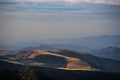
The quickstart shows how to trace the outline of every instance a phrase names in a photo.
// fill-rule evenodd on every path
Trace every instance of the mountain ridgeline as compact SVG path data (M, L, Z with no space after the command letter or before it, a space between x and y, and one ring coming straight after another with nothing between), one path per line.
M33 42L19 42L15 43L14 41L14 45L12 42L12 45L4 44L0 44L0 50L15 51L19 51L28 50L35 49L50 50L54 50L63 48L77 51L84 51L84 52L92 50L105 48L112 47L116 47L120 48L120 35L116 35L112 36L108 35L102 35L100 36L94 36L79 38L70 39L68 40L69 39L63 40L41 40L36 42L32 41Z
M86 80L90 79L95 80L116 80L120 79L119 75L120 69L120 61L109 59L102 58L91 55L87 53L82 52L78 52L71 50L66 49L50 50L45 50L35 49L33 50L29 50L17 52L8 52L1 50L0 53L0 67L1 73L0 71L0 76L1 80L8 80L6 79L2 79L5 77L2 77L9 74L9 73L13 73L12 74L8 76L16 76L16 78L21 77L20 75L14 73L19 73L22 69L22 72L27 72L25 71L26 67L24 66L27 66L27 70L29 73L29 70L33 70L36 75L37 80L41 79L48 80L76 80L74 79L81 80ZM1 76L3 74L5 75Z
M90 54L96 56L100 57L105 58L111 59L118 60L120 61L120 48L116 47L107 47L109 48L105 48L93 50L89 51Z
M120 37L119 35L113 36L107 36L103 35L105 36L97 36L89 37L78 39L73 39L56 42L50 44L49 42L45 44L40 44L40 42L32 43L19 44L19 43L12 45L6 45L0 44L0 80L119 80L120 78Z

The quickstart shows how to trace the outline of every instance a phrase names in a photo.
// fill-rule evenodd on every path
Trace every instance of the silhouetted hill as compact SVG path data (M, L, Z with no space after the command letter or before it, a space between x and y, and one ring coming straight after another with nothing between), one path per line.
M73 70L63 70L59 69L45 68L35 66L31 66L29 70L27 72L31 71L31 70L35 72L35 79L31 79L34 80L119 80L120 78L120 74L118 73L110 73L106 72L94 71L89 71ZM4 61L0 61L0 80L24 80L20 74L19 76L19 73L24 72L25 72L24 67L25 69L25 66L18 64L11 63ZM27 77L29 77L33 75L32 73L32 75L28 75Z
M9 44L0 44L0 50L15 51L31 50L37 49L48 50L52 50L59 49L63 48L77 51L88 51L92 49L97 49L106 48L110 46L115 47L119 47L120 49L120 35L112 35L114 36L106 35L103 35L99 36L92 36L80 38L76 38L63 40L64 39L58 40L44 40L43 42L41 41L33 42L35 41L31 42L23 42L12 44L7 45Z
M108 36L110 35L102 35L100 36L96 36L86 37L78 39L74 39L66 41L66 43L77 45L78 45L90 48L91 49L95 49L106 48L110 46L119 47L120 47L120 35Z
M35 47L28 47L21 49L24 50L32 50L37 49L48 50L52 50L57 49L49 45L43 45L42 43L42 45Z

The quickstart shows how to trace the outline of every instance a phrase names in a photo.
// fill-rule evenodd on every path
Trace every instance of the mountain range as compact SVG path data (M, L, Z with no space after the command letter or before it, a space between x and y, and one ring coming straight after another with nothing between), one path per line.
M19 75L15 74L16 71L19 72L22 70L23 72L29 69L29 70L33 70L37 73L38 77L36 78L47 80L76 80L74 79L82 80L86 80L90 79L95 80L109 80L113 79L116 80L120 79L119 77L120 67L120 61L109 59L102 58L91 55L87 53L74 51L72 50L65 49L51 50L45 50L35 49L33 50L29 50L17 52L8 52L1 50L0 53L0 71L1 69L0 75L0 79L3 80L8 80L6 79L1 79L1 73L4 73L3 77L4 76L11 72L13 74L10 74L16 76L16 78L20 77ZM91 76L88 76L89 75ZM96 77L97 76L99 77ZM46 78L48 79L45 79Z
M18 42L10 45L6 44L0 44L0 50L15 51L27 50L34 49L52 50L64 48L77 51L90 51L92 48L92 50L105 48L112 47L116 47L120 48L120 35L112 35L114 36L106 35L102 35L100 36L94 36L79 38L70 39L62 40L43 40L35 42Z
M8 52L2 51L1 52L1 59L9 62L20 64L24 64L25 62L29 63L29 65L44 67L57 69L78 70L96 71L100 71L113 72L119 72L120 70L120 61L119 61L108 59L96 57L87 53L82 52L78 52L70 50L65 49L53 50L45 50L35 49L37 50L32 50L22 51L15 53ZM3 54L5 55L2 55Z
M109 47L107 48L97 49L95 50L91 50L89 53L95 56L106 58L117 60L120 60L120 48L116 47Z

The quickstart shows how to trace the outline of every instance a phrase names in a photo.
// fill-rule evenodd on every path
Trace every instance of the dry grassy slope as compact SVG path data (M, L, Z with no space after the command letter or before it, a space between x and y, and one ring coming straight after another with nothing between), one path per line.
M41 63L45 64L40 66L42 66L52 68L64 69L71 70L90 70L88 71L94 70L98 70L98 69L92 66L85 61L79 58L74 58L76 57L69 56L58 54L57 54L54 52L47 51L41 50L30 50L26 53L28 53L32 54L26 57L29 59L30 59L38 61Z
M63 49L58 50L53 51L51 51L57 54L59 54L67 56L81 59L88 63L93 67L94 67L103 71L107 71L118 72L120 71L120 61L119 61L108 59L96 57L86 53L72 51Z
M9 52L5 52L7 51L0 50L0 56L5 56L12 53Z
M50 51L41 50L37 49L39 50L30 50L26 52L30 54L26 57L29 59L33 59L32 60L38 61L44 65L42 65L43 67L56 68L70 70L89 70L87 71L95 70L110 71L115 72L119 72L120 70L120 62L118 61L113 60L109 59L106 59L93 56L86 53L72 51L70 50L65 50L65 49Z
M97 71L88 71L76 70L78 71L74 70L66 70L56 69L48 68L33 66L32 67L31 65L30 70L33 69L38 73L36 73L38 78L38 79L43 80L51 80L51 78L54 80L120 80L120 74L118 73L112 73ZM22 64L17 64L5 61L1 61L0 59L0 80L18 80L20 79L21 80L20 77L17 77L15 76L18 75L19 71L24 70L25 66L21 65ZM46 78L50 78L50 79L46 79ZM7 73L6 71L7 69ZM17 79L15 78L19 78ZM14 73L16 74L13 74Z

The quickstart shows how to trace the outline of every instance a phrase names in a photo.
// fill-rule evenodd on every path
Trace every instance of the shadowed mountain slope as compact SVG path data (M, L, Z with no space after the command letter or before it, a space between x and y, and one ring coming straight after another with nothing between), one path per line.
M119 80L120 78L120 73L112 73L97 71L86 71L76 70L78 71L74 70L65 70L57 69L47 68L34 66L30 66L30 69L28 70L34 70L36 74L36 80ZM26 66L20 65L21 64L16 64L4 61L0 61L0 80L21 80L22 76L21 77L18 73L22 71L25 72L23 71ZM28 77L30 77L29 75Z
M22 63L22 62L26 61L30 64L36 66L51 68L59 69L76 70L81 70L94 71L98 71L115 72L119 72L120 70L120 61L119 61L108 59L96 57L86 53L73 51L71 50L64 49L54 50L41 50L37 49L35 50L31 50L23 51L16 53L17 56L16 60L18 63Z

